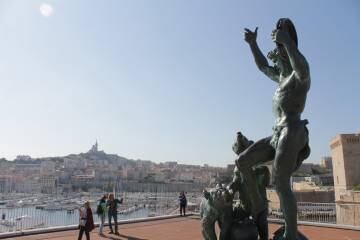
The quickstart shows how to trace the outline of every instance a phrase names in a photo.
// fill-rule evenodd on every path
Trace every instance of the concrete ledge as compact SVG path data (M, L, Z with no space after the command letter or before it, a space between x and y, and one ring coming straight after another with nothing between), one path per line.
M70 225L66 226L60 226L44 228L26 230L14 232L0 233L0 239L31 235L39 234L56 232L65 231L75 230L78 229L78 225ZM129 224L137 223L142 222L154 221L159 220L163 220L175 218L179 218L180 217L177 213L176 215L168 215L152 217L140 218L136 219L122 220L118 221L118 225ZM95 226L98 227L100 223L96 223ZM194 215L190 213L186 216L191 216ZM106 223L105 226L109 225L110 224Z
M70 225L68 226L62 226L37 229L25 230L16 232L0 233L0 239L7 238L13 238L22 236L26 236L40 234L58 232L65 231L69 231L78 229L78 225ZM336 224L324 223L309 222L303 221L298 221L298 225L308 226L338 229L360 231L360 226L340 225ZM180 218L180 216L176 214L177 215L169 215L153 217L125 220L121 220L117 223L120 225L130 224L137 223L154 221L161 220L171 219L176 218ZM269 219L269 223L282 224L285 222L281 219ZM194 219L200 219L199 214L195 213L190 213L186 215ZM96 228L100 224L95 224ZM104 224L107 226L109 224Z
M349 230L360 231L360 226L344 225L335 224L329 223L323 223L304 221L298 221L298 225L311 226L317 227L332 228L347 230ZM269 218L268 221L269 223L284 224L284 220L282 219L277 219ZM200 214L198 213L192 213L193 216L196 216L200 218Z
M308 222L309 221L298 221L298 225L311 226L317 227L332 228L347 230L349 230L360 231L360 226L344 225L335 224L329 223ZM280 219L270 219L269 217L268 222L270 223L274 223L283 224L284 222L284 220Z
M4 233L0 233L0 239L13 237L17 237L22 236L39 234L44 233L49 233L54 232L65 231L74 230L78 228L78 225L71 225L67 226L62 226L50 227L46 228L32 229L20 231Z

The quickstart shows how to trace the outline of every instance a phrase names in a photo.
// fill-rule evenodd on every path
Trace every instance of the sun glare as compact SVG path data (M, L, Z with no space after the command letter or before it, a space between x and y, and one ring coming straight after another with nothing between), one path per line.
M53 15L53 13L54 11L52 6L48 4L44 3L42 4L41 4L39 9L42 16L43 15L44 17L48 17L52 15Z

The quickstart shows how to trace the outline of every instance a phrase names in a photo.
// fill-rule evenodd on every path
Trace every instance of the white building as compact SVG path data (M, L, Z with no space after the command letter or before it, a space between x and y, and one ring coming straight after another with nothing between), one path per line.
M26 180L16 182L15 187L14 185L14 189L16 192L27 193L37 193L41 192L41 184L36 180L38 179L24 179Z
M42 161L40 165L40 174L53 174L55 173L55 169L56 165L55 162L51 161Z
M194 179L194 174L191 172L180 172L178 176L178 180L181 181L193 181Z
M31 159L32 161L31 156L27 155L19 155L17 156L16 156L15 160L22 161L31 161Z
M53 175L42 175L39 179L40 186L41 188L41 192L46 193L54 193L56 190L56 182L57 180L55 176Z

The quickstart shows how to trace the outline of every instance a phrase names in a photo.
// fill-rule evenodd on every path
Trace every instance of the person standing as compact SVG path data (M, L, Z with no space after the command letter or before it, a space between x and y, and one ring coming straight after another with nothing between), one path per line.
M94 224L92 211L90 205L89 201L85 202L84 207L80 208L79 213L79 226L80 232L79 230L78 240L82 240L82 237L85 231L86 239L89 240L90 240L90 232L95 228Z
M102 236L103 236L103 229L105 221L106 216L106 212L107 208L106 207L106 203L108 196L109 195L105 194L104 195L99 201L97 208L97 213L100 219L99 235Z
M114 194L110 194L107 202L108 212L109 224L110 230L109 234L114 234L111 221L112 217L114 219L115 229L115 235L120 235L118 231L117 214L117 212L118 204L122 204L123 200L122 197L120 200L115 198Z
M180 212L180 216L182 216L182 212L185 217L186 212L187 200L185 194L185 193L186 192L182 191L179 196Z

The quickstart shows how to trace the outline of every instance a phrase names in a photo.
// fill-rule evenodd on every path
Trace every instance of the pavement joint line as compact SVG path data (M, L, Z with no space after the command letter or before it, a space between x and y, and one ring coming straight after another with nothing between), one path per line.
M152 226L160 225L165 224L169 224L169 223L164 221L165 222L154 223L148 222L140 223L139 226L133 226L123 227L120 229L133 229L145 227ZM170 223L176 223L181 222L187 221L190 220L196 220L191 218L185 218L187 219L175 220L177 221L173 220ZM160 220L159 220L157 221L162 221ZM136 224L135 222L134 224Z
M360 226L345 225L341 225L332 223L324 223L314 222L302 221L298 221L298 226L307 226L327 228L340 229L345 230L360 231ZM269 218L268 221L269 223L284 224L284 220L282 219L273 219Z
M98 228L94 230L90 233L91 239L104 240L163 240L176 239L180 240L187 239L202 239L200 235L200 229L201 225L199 221L191 217L185 218L170 219L169 221L159 220L159 226L154 226L153 228L144 226L140 223L135 223L139 229L131 229L129 228L125 229L121 227L119 228L120 236L110 235L108 233L109 229L107 226L104 230L105 236L103 237L98 236ZM317 240L360 240L360 232L356 231L326 228L321 229L321 227L311 226L305 226L300 226L306 235L312 239ZM45 234L29 236L15 236L15 238L6 238L6 240L65 240L77 239L78 233L79 231L74 229L74 231L45 233ZM185 232L176 231L174 235L174 228L177 226L182 226L180 231L183 231L185 226L188 228L192 228L191 232L197 232L190 235L192 236L183 238L180 234ZM273 223L269 225L269 229L272 233L281 225ZM160 229L162 229L166 232L165 235L161 233ZM141 226L146 227L144 230L140 230ZM326 231L330 231L328 234L333 234L328 236ZM193 226L197 226L194 229Z

